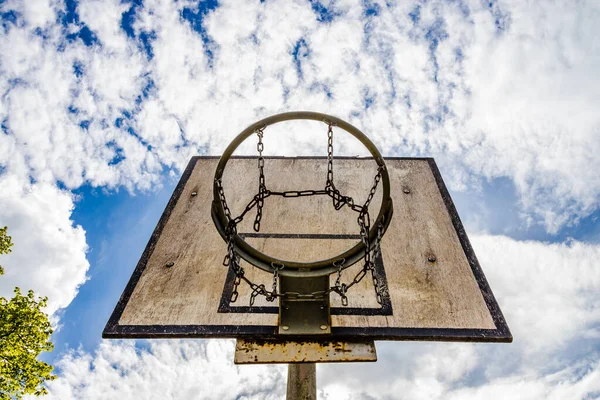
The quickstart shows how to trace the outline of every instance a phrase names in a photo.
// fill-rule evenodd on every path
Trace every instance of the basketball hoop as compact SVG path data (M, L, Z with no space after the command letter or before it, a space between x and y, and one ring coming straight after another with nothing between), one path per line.
M379 250L380 242L391 220L393 211L388 171L383 158L373 143L359 129L340 119L329 115L312 112L291 112L274 115L252 124L236 137L226 149L220 159L215 172L213 192L212 217L216 227L221 236L227 243L228 251L223 264L232 267L236 276L231 302L235 302L238 294L237 287L243 279L252 289L250 305L253 305L256 296L263 295L269 302L279 297L320 301L326 299L327 311L326 322L318 324L323 331L329 331L329 308L328 293L335 292L341 296L343 306L348 304L346 293L348 289L361 280L367 273L371 272L377 300L381 304L378 281L375 276L373 260ZM248 244L237 232L237 224L241 222L250 210L257 208L254 230L259 232L264 200L271 196L294 197L317 196L324 195L331 197L334 208L338 210L346 206L357 212L361 241L348 250L331 258L314 262L303 262L283 260L267 255ZM264 129L271 125L288 120L312 120L324 122L328 127L328 169L325 187L321 189L309 189L278 192L267 189L264 178L263 139ZM343 129L354 136L369 150L378 167L371 189L363 206L355 204L353 198L345 195L335 188L333 169L333 126ZM227 203L222 183L222 178L228 161L234 152L242 142L253 134L257 134L258 167L260 176L258 192L239 216L233 217ZM273 288L269 292L264 284L259 285L249 280L239 262L240 257L251 264L273 274ZM369 207L380 181L383 188L382 204L374 224L370 222ZM363 269L358 272L351 284L340 283L342 271L364 258L365 262ZM278 278L286 279L287 284L279 286L289 288L286 292L277 290ZM329 287L329 275L338 273L335 285ZM307 278L313 278L312 292L306 292ZM294 284L295 278L303 279L303 285ZM321 333L317 329L314 333Z

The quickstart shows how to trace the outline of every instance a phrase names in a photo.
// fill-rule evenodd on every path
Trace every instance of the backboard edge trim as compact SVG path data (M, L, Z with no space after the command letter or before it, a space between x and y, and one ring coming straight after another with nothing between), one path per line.
M292 156L288 157L286 156L270 156L264 155L264 159L283 160L291 160L295 159L304 160L327 160L327 156ZM427 161L434 159L431 157L387 157L383 156L384 160L404 160ZM374 160L372 156L337 156L333 155L334 160ZM256 159L257 155L233 155L230 159ZM194 159L220 159L221 156L205 155L203 156L193 156Z
M370 327L366 328L344 327L332 327L332 335L325 337L302 337L298 339L307 339L326 340L333 337L337 340L355 340L359 339L401 341L437 341L460 342L502 342L507 343L512 342L512 336L501 330L497 329L453 328L382 328ZM117 325L113 331L103 333L103 338L114 339L132 339L136 338L143 339L151 339L220 338L224 339L243 338L256 338L272 340L281 339L276 334L276 326L270 326L199 325Z

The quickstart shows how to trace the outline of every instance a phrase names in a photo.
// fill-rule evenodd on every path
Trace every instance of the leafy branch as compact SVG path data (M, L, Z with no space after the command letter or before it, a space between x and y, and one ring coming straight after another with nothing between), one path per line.
M47 304L47 297L36 297L33 291L29 290L25 296L17 286L14 290L15 296L9 300L0 296L0 399L22 399L22 395L31 394L38 396L47 394L47 390L44 386L45 382L57 378L51 374L53 367L46 363L36 359L42 351L52 351L53 345L49 340L53 331L47 315L43 311ZM12 238L6 234L8 228L4 227L0 231L0 254L8 254L11 250ZM0 266L0 274L4 272Z

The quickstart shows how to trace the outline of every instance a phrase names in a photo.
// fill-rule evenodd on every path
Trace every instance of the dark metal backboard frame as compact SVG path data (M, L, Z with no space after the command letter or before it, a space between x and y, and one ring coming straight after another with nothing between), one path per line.
M409 341L450 341L473 342L512 342L512 335L476 257L453 202L433 158L390 157L385 160L423 160L428 162L461 245L494 323L495 329L418 328L340 327L332 327L330 339L343 340L361 339ZM122 325L118 323L129 300L142 274L171 213L178 201L198 159L203 158L219 158L210 156L196 156L191 159L168 203L139 261L102 334L102 338L238 338L278 339L277 326L229 325ZM300 159L323 159L326 157L296 157ZM337 160L352 157L336 157ZM234 158L256 158L243 156ZM264 157L274 159L285 157Z

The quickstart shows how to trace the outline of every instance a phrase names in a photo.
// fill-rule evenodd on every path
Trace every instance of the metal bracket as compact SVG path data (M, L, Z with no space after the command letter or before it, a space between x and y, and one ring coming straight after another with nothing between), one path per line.
M294 339L277 341L273 340L247 339L237 338L234 360L235 364L253 364L286 363L363 362L372 362L377 361L377 355L374 340L361 340L346 341L330 340L326 338L314 340L302 340L298 341Z
M278 333L281 335L322 335L331 333L331 327L330 304L328 291L329 287L329 276L324 276L303 278L279 276L281 292L285 294L279 300L279 326Z

